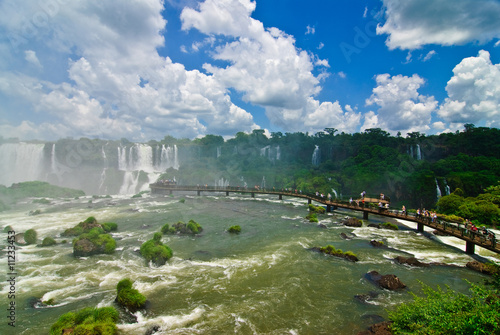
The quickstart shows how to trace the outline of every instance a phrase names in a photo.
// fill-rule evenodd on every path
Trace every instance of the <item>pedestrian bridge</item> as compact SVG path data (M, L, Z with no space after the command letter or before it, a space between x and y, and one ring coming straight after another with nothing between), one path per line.
M381 200L374 198L365 198L364 201L359 201L359 205L355 202L349 202L334 200L330 200L323 196L318 196L315 194L284 190L234 187L192 186L178 185L174 183L169 183L157 182L150 185L152 194L173 194L173 192L196 192L198 196L207 193L225 193L226 197L231 193L250 194L253 198L256 194L277 195L280 200L285 196L307 199L309 205L313 201L326 206L327 212L340 208L363 212L363 219L367 220L370 214L411 221L417 223L417 230L423 233L425 225L438 231L465 241L467 254L474 254L476 245L496 253L500 253L500 244L494 236L487 236L479 232L474 232L459 224L442 221L438 219L434 223L429 217L419 217L392 209L378 208L379 201L387 205L387 200Z

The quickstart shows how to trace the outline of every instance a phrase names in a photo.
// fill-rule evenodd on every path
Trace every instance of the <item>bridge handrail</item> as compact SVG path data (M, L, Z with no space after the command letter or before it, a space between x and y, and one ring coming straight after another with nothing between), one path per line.
M373 202L361 203L358 205L354 202L334 200L328 200L326 196L318 196L314 193L283 189L277 190L274 188L271 190L267 188L252 188L236 186L219 186L197 185L195 186L171 184L153 183L149 187L158 187L169 190L202 191L239 192L246 193L279 194L310 199L323 204L341 207L356 210L360 210L376 214L381 214L390 217L405 219L410 219L415 222L419 222L449 234L472 242L488 249L493 249L497 250L500 246L495 236L486 236L482 233L473 231L465 227L460 227L459 223L454 224L446 221L437 219L434 222L430 216L419 216L415 213L409 213L407 212L403 214L401 210L384 208L378 208Z

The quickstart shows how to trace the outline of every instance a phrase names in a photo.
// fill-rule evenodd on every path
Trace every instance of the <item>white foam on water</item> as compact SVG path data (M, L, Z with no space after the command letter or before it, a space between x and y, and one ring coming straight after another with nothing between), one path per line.
M147 317L138 311L135 315L137 318L137 323L129 324L117 324L118 329L121 334L144 334L151 326L159 326L160 330L159 334L164 334L175 329L184 327L189 324L201 318L205 312L205 308L201 307L196 307L189 313L177 315L161 315L153 317ZM191 332L196 334L197 330L193 328Z

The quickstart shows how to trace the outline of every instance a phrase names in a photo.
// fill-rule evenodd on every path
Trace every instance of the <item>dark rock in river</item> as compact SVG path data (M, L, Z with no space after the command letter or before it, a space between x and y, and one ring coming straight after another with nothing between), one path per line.
M392 335L392 333L389 329L389 325L392 323L390 321L386 321L384 322L378 323L371 326L366 330L358 333L357 335Z
M327 225L321 223L317 225L319 226L317 227L325 229L327 228Z
M361 227L362 225L362 221L356 218L350 217L342 220L341 223L346 226L355 227Z
M397 256L395 259L398 263L402 264L406 264L411 266L420 267L427 267L431 265L428 263L424 263L419 261L414 257L410 257L406 258L402 256Z
M342 233L341 232L340 237L343 239L345 239L348 240L352 238L346 235L348 234Z
M161 329L162 328L158 325L152 325L152 326L148 328L148 329L145 333L145 335L152 335L159 332Z
M490 275L493 274L494 270L494 268L487 265L478 261L474 261L467 262L466 267L468 268L478 272Z
M368 224L368 227L378 228L379 230L381 227L380 228L380 224L379 224L372 223Z
M369 293L365 294L359 294L354 296L354 298L360 302L365 304L377 297L379 294L376 292L370 291Z
M371 240L370 243L373 247L388 247L381 241Z
M390 290L398 290L406 288L406 285L400 281L400 279L396 276L392 274L385 275L381 275L376 271L371 271L366 274L367 279L373 282L379 286L379 287Z

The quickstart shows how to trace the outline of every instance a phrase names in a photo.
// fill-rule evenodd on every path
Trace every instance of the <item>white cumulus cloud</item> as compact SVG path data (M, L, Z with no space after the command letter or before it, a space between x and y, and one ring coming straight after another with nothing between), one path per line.
M372 95L365 101L368 106L375 105L379 107L376 114L373 112L365 116L365 125L368 124L372 127L377 127L385 129L392 132L412 132L416 131L425 132L430 129L431 116L437 107L437 102L433 96L427 96L421 95L418 91L421 86L425 83L424 79L416 74L410 77L401 75L391 76L388 74L381 74L376 77L377 86L373 90Z
M492 40L500 38L500 2L496 0L406 0L383 0L385 11L385 24L377 26L377 34L385 34L390 35L385 42L390 49L417 49L427 44L450 45L460 45L471 42L485 43Z
M448 82L446 88L448 95L438 112L439 116L445 120L452 123L472 123L483 124L489 127L496 127L500 126L500 64L491 64L490 55L487 51L481 50L477 57L469 57L462 60L453 70L453 76Z

